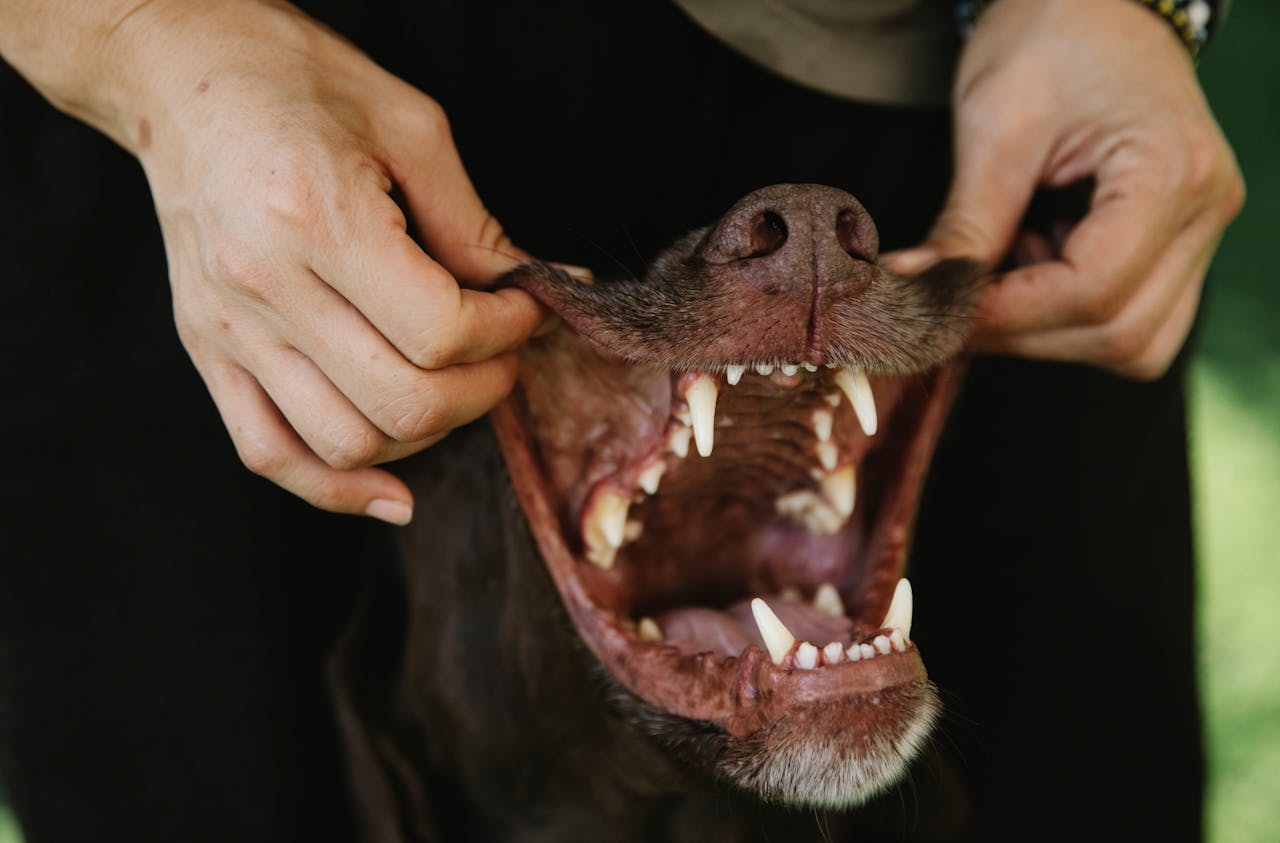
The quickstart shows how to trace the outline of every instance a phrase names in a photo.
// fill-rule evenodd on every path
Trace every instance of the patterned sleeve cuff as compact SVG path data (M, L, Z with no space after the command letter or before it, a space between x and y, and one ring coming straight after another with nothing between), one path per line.
M1228 0L1134 0L1169 22L1193 58L1197 58L1212 36L1225 12ZM955 7L958 27L967 39L980 13L995 0L957 0Z

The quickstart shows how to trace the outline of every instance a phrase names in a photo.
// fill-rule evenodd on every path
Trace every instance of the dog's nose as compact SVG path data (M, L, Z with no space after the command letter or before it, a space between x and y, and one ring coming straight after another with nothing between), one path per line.
M855 271L855 266L874 262L878 254L878 234L870 216L858 201L846 192L829 186L783 184L757 190L736 203L708 233L699 248L700 256L709 264L724 265L740 262L758 262L761 278L786 279L808 287L816 283L820 287L855 277L864 278L866 273Z

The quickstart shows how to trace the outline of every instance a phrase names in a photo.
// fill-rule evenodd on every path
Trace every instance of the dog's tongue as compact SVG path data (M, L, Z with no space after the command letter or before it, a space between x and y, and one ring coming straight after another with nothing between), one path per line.
M704 607L683 607L669 610L658 615L656 620L667 642L690 654L710 651L726 656L738 656L750 643L766 650L764 640L754 619L749 600L742 600L721 610ZM845 648L853 641L853 624L848 618L823 612L810 603L792 596L772 595L764 598L776 615L798 640L812 642L819 646L836 640Z

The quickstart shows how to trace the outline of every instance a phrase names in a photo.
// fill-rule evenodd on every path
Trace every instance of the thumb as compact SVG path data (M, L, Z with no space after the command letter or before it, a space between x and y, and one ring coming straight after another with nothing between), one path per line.
M990 270L999 264L1013 244L1018 227L1043 172L1045 155L1037 140L1020 137L1020 132L984 127L964 129L963 114L957 121L955 172L947 200L926 241L921 245L885 256L884 262L890 270L903 275L915 275L942 258L969 257Z

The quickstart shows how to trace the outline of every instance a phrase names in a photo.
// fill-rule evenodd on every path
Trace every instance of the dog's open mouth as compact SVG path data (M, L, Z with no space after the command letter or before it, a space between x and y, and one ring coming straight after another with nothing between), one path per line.
M912 593L903 575L910 527L931 453L962 370L950 357L958 348L974 273L950 268L928 279L898 279L874 266L874 227L853 199L828 188L782 186L751 194L716 226L678 243L647 280L587 287L548 267L530 268L521 283L557 310L571 327L533 343L523 356L519 390L493 417L512 478L542 554L580 635L617 682L665 718L685 718L703 744L693 752L717 773L764 796L796 803L838 805L860 801L896 780L922 743L939 708L911 634ZM691 322L688 295L718 311L716 332ZM933 285L913 310L886 314L883 302L912 304L911 283ZM896 317L914 325L886 334ZM640 311L621 325L616 313ZM735 345L743 356L724 356Z

